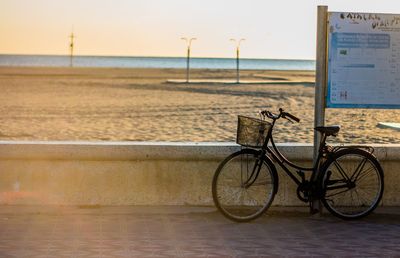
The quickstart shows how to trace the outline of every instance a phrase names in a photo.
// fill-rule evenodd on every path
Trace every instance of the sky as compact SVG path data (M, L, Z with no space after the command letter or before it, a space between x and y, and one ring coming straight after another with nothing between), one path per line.
M195 57L235 57L235 43L229 40L245 38L240 47L241 58L309 59L315 59L317 5L327 5L330 11L390 13L400 13L400 0L277 0L273 1L267 0L160 0L0 0L0 54L51 54L66 55L69 50L69 34L73 31L76 36L74 53L78 55L127 56L186 56L186 44L181 37L194 37L198 39L192 42L191 54Z

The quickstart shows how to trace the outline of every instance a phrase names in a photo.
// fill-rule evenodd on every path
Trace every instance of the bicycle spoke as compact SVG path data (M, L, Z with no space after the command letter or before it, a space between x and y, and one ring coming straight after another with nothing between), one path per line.
M377 163L372 155L364 151L356 149L344 149L338 153L325 169L325 173L324 184L325 194L323 198L324 204L330 212L339 217L347 219L355 219L369 214L377 206L382 195L383 185L381 169L377 167Z
M340 194L350 191L352 189L346 189L344 190L339 192L333 193L335 194L326 195L326 197L332 197L337 195Z
M370 203L372 200L373 199L369 199L363 196L366 196L361 194L363 193L358 193L363 191L360 189L357 190L356 188L355 192L359 198L360 200L360 206L366 204Z
M250 204L251 202L254 206L254 204L259 205L259 204L258 200L257 202L255 197L254 199L253 197L250 193L250 191L247 191L245 192L246 194L249 198L248 199L250 200Z
M364 158L357 167L352 175L350 179L353 179L354 175L357 180L358 175L360 174L362 170L365 165L366 161L367 163L367 158Z
M228 203L236 197L237 193L241 191L241 189L238 189L235 194L232 194L231 192L227 195L226 195L229 199L226 200L228 201L222 203ZM223 196L219 195L220 198L223 198L222 200L224 200L224 199Z
M272 201L274 196L274 176L269 165L265 164L263 160L259 160L259 152L254 150L247 149L236 153L227 158L219 167L213 179L213 199L218 209L227 217L236 221L247 221L255 218L259 216L268 208Z
M339 172L346 181L350 179L348 177L347 175L344 171L343 169L337 161L334 162L334 163Z
M368 174L369 172L373 172L374 170L373 166L372 168L371 166L369 169L358 176L358 180L357 178L353 181L361 182L363 178L365 178Z
M250 186L259 186L270 185L273 183L270 181L265 181L257 182L257 181Z
M351 200L350 204L354 204L357 203L353 200L355 200L354 196L354 192L355 193L357 192L353 189L351 189L350 194ZM354 207L356 205L349 205Z
M249 165L250 165L249 158L247 155L244 162L242 160L242 164L244 163L245 167L245 173L244 172L243 174L243 169L241 169L241 182L242 184L245 183L247 184L251 177L252 177L254 172L254 167L257 165L252 165L253 167L251 171L252 171L249 177L249 170L250 172ZM245 174L245 177L243 175ZM246 179L243 179L244 178Z

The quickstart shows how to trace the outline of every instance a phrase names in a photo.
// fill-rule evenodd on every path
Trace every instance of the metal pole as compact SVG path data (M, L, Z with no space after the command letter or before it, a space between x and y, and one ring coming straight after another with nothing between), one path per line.
M71 32L70 39L70 67L74 66L73 65L73 55L74 41L73 43L74 38L74 34L72 33Z
M237 83L239 83L239 45L237 48Z
M189 68L190 53L190 48L188 45L187 52L187 67L186 78L186 82L189 83L189 72L190 66Z
M185 37L181 38L181 39L186 41L187 45L187 61L186 78L186 83L189 83L190 69L190 54L191 42L194 40L196 40L196 38L189 38L191 39Z
M328 16L328 6L318 6L317 27L316 62L315 94L314 121L314 125L315 127L324 125L325 117L325 97L327 77L327 38ZM314 146L313 157L314 165L319 165L316 162L321 137L314 129ZM310 207L312 213L321 212L321 202L318 200L313 200ZM316 177L311 179L315 182L317 175Z
M230 40L235 42L236 44L237 42L236 49L236 80L238 84L240 81L240 69L239 69L240 47L241 42L245 40L243 37L242 39L238 40L234 39L230 39Z

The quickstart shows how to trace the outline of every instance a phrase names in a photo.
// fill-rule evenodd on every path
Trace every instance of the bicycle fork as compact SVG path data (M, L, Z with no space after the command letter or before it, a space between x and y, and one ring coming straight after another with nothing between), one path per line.
M245 182L242 183L242 187L243 187L246 189L253 185L257 178L260 172L262 164L263 164L262 155L264 155L265 154L261 154L256 160L251 172L250 176L247 177L248 167L248 164L246 164L246 176L247 178Z

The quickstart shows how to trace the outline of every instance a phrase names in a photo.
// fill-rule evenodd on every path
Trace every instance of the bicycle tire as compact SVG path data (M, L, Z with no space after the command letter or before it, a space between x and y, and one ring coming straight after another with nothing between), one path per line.
M255 164L260 161L259 157L261 152L253 149L244 149L232 154L222 161L218 167L214 175L212 185L212 194L215 205L222 214L229 219L238 222L246 222L257 218L263 214L270 206L274 198L277 188L278 181L276 169L272 162L266 156L262 161L260 169L256 169L257 172L252 173L254 167L258 168Z
M328 211L332 214L340 218L350 220L364 217L371 213L378 205L382 197L384 189L384 176L383 171L378 161L375 156L365 150L353 148L346 148L334 153L332 157L327 160L323 167L320 177L320 183L322 191L322 202Z

